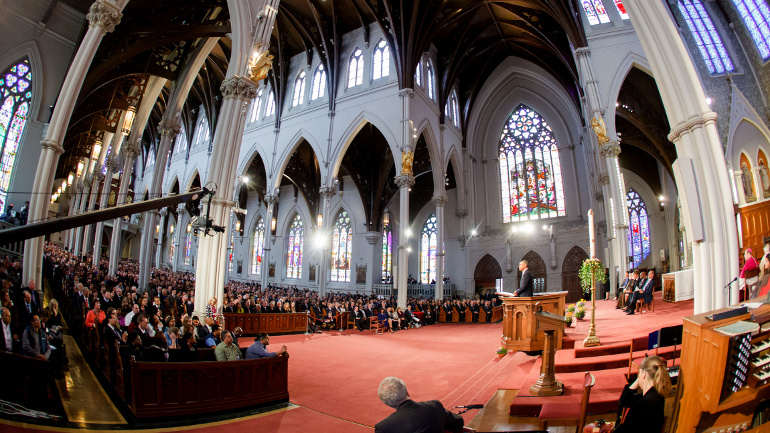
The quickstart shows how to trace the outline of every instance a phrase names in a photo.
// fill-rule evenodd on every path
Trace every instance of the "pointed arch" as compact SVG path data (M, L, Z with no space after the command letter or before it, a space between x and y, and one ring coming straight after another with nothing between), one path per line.
M570 303L579 301L582 297L582 288L579 276L579 271L584 261L589 258L584 249L576 245L574 245L565 256L562 262L562 290L567 291L566 302Z
M431 213L426 220L422 227L420 241L420 283L425 284L431 284L437 277L436 271L437 267L437 245L440 240L438 238L436 214Z
M640 266L642 262L650 255L651 247L651 239L649 215L646 204L637 191L632 188L627 191L626 196L629 222L628 237L628 256L633 258L633 268Z
M761 185L758 185L758 189L760 190L763 198L770 198L770 167L769 162L765 153L762 148L757 151L757 164Z
M477 263L474 269L474 280L496 280L502 278L502 269L500 263L491 254L485 254Z
M629 52L619 65L610 83L607 96L605 103L605 123L608 131L612 137L616 137L616 123L615 119L616 115L616 103L618 99L620 91L628 75L634 67L654 78L651 67L645 56L634 52Z
M428 119L424 119L417 127L417 137L424 136L431 163L432 176L435 189L443 185L443 176L445 170L440 168L444 165L443 160L436 135L433 129L432 125ZM396 172L399 173L400 169ZM400 156L398 159L400 162Z
M201 184L200 175L196 162L196 164L193 168L190 175L185 183L186 187L185 191L190 191L192 188L195 182L196 176L198 179L198 183Z
M39 116L47 115L41 111L42 98L43 94L44 84L47 79L42 63L39 49L35 41L28 41L9 50L0 55L0 70L5 71L23 59L28 59L34 77L31 83L31 89L32 95L28 118L38 120Z
M16 161L29 116L31 110L32 96L32 88L36 79L33 72L28 58L23 58L2 72L0 79L0 209L4 209Z
M258 214L254 228L251 232L253 235L252 251L251 270L251 275L261 275L263 268L264 242L266 231L268 226L261 214Z
M367 123L371 123L384 137L394 157L397 174L401 170L400 166L401 160L399 148L397 144L398 140L393 132L385 121L370 111L365 110L360 113L350 122L333 149L329 159L333 162L331 169L327 178L329 182L338 176L342 161L349 147L353 142L358 133L365 127Z
M741 152L739 160L739 169L741 173L741 177L742 185L737 187L742 187L743 189L745 201L748 203L753 202L757 200L756 187L753 177L752 169L754 166L750 158L745 152Z
M343 208L337 213L332 226L331 253L331 269L330 280L334 282L350 282L352 251L352 241L353 227L349 213Z
M287 241L287 253L286 278L299 279L302 277L302 265L305 229L305 224L299 213L295 213L288 228L286 237Z
M176 170L171 177L168 178L168 182L166 186L165 190L163 194L168 195L172 190L175 184L177 185L177 188L179 188L180 183L178 178L178 174Z
M284 151L280 154L276 160L280 164L274 170L272 180L273 188L279 188L281 183L281 179L291 158L304 140L310 145L319 163L322 159L323 154L321 145L314 135L308 130L301 128L295 134L288 142L290 144L284 147ZM321 169L321 182L324 183L324 171ZM242 165L241 173L249 165Z

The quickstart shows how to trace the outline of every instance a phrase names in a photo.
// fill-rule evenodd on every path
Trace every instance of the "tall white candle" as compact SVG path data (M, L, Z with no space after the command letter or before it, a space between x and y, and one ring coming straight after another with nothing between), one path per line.
M592 260L596 258L595 251L595 243L594 220L594 213L591 208L588 212L588 218L589 234L590 242L589 247L590 253L590 257Z

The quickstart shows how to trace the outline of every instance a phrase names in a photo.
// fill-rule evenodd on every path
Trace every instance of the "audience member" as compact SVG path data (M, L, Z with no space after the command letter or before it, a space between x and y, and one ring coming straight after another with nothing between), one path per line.
M245 359L251 359L266 358L278 356L289 356L285 345L277 352L268 352L266 348L269 343L269 335L265 333L260 333L255 339L253 344L247 348Z
M661 431L664 421L664 415L665 397L670 394L672 387L666 365L666 361L656 355L644 359L640 367L637 379L630 385L626 385L620 397L620 405L629 409L622 424L618 425L614 431L618 433L638 432L643 433Z
M239 360L241 357L241 352L237 345L233 343L233 335L228 331L222 331L222 341L216 345L214 352L216 361L228 361Z
M397 411L375 425L375 433L407 433L430 432L440 433L445 431L456 432L462 432L464 422L462 416L455 414L444 408L440 401L436 400L417 402L411 400L405 383L401 379L394 377L387 377L380 384L378 390L379 397L382 402Z

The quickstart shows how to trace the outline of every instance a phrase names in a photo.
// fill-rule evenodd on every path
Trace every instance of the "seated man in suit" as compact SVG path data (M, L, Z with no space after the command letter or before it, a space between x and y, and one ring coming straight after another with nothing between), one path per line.
M405 384L402 380L395 377L386 377L379 386L378 394L382 402L397 411L375 425L375 433L388 433L445 432L443 431L458 432L463 431L463 418L459 415L446 410L438 400L419 402L411 400Z
M644 286L647 282L647 274L645 271L641 271L638 278L634 281L634 286L628 289L629 292L626 296L625 302L624 306L623 311L628 312L631 305L637 292L641 292Z
M364 311L359 309L358 305L355 305L353 311L355 324L355 328L359 330L359 331L363 331L364 329L368 328L369 321Z
M621 287L619 296L618 296L616 309L625 309L628 296L632 293L640 277L638 270L634 270L632 273L630 278L625 281L625 285Z
M447 301L445 301L442 307L444 309L445 313L446 321L447 323L452 322L452 319L453 305L451 304Z
M520 285L519 289L514 292L514 295L518 297L529 297L533 296L533 281L531 273L528 269L528 263L526 260L522 260L519 264L518 268L521 272L521 276Z
M654 270L650 270L647 275L647 277L640 286L642 286L640 290L634 292L631 297L631 300L627 309L627 314L630 315L634 314L637 304L640 308L639 302L644 302L646 305L652 302L654 283Z
M483 307L486 317L486 322L491 322L493 312L493 308L490 301L488 300L484 303Z

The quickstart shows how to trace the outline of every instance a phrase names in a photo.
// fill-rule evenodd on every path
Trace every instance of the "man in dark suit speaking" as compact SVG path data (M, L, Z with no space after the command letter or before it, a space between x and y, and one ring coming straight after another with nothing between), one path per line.
M442 433L446 431L457 432L463 431L463 418L445 409L439 400L416 402L410 399L405 383L401 379L394 377L386 377L379 386L378 393L381 400L388 406L396 409L397 411L375 425L375 433L414 433L418 432L433 433Z
M533 281L531 273L527 267L528 263L526 260L522 260L519 264L518 268L521 272L520 286L518 290L513 293L519 297L529 297L533 296Z

